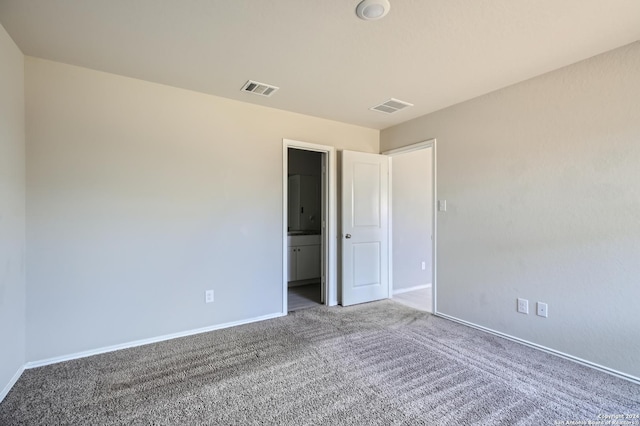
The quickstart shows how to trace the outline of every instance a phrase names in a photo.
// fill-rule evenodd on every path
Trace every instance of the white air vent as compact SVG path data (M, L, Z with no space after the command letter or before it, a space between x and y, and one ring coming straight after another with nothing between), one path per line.
M256 81L248 80L241 90L247 92L262 96L269 97L276 91L279 89L278 87L262 83Z
M391 98L383 103L370 108L370 110L373 110L389 114L394 113L408 107L410 107L414 105L397 99Z

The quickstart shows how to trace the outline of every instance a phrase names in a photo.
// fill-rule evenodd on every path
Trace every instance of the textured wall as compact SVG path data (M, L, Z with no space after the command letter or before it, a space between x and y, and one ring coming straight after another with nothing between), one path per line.
M437 277L438 311L639 377L640 377L640 282L640 41L590 59L383 131L380 138L383 151L434 137L438 138L438 197L448 201L448 212L438 214ZM549 303L549 319L516 313L516 297Z
M392 216L393 238L393 290L395 291L432 283L432 252L431 239L432 217L432 148L429 148L392 156ZM425 261L425 268L423 271L420 264Z
M24 102L24 57L2 26L0 26L0 400L6 386L25 362L25 230L25 125Z
M379 131L309 117L29 57L26 62L27 130L27 187L28 299L29 305L27 358L31 361L213 325L278 313L282 311L282 137L362 151L379 152ZM204 290L215 289L215 304L204 304Z

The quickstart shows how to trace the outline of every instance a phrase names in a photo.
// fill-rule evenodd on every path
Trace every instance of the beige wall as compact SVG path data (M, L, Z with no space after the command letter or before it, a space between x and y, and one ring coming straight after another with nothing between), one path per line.
M24 99L24 56L0 24L0 402L8 390L8 387L25 362L25 320L26 316L25 295L25 126Z
M437 273L438 310L442 313L512 335L640 378L640 310L637 305L640 298L640 85L640 41L602 55L385 130L381 134L381 149L387 150L434 137L438 140L437 166L438 198L447 200L448 212L438 214ZM529 299L531 313L527 316L516 312L516 297ZM535 316L535 301L543 301L549 304L549 319Z
M253 105L39 59L26 58L27 143L27 189L28 299L29 305L27 358L34 361L166 334L274 314L282 311L282 138L288 138L360 151L379 152L379 131ZM204 291L215 289L215 304L204 304Z

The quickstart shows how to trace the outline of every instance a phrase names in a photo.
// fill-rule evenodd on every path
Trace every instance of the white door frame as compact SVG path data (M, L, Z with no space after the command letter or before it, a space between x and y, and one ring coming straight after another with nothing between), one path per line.
M288 255L287 238L288 224L287 220L288 204L288 149L292 148L325 153L326 164L323 173L322 215L325 223L322 224L322 253L324 261L321 266L324 279L325 299L325 305L332 306L337 305L337 204L336 200L337 186L336 151L334 147L283 138L283 198L282 203L283 225L282 229L283 243L282 249L283 261L283 267L282 271L283 277L283 292L282 313L287 316L288 310L287 253Z
M402 154L429 148L432 148L432 243L432 314L437 314L437 304L436 261L437 255L436 251L437 243L437 188L436 179L437 175L436 170L436 139L434 138L425 141L394 149L383 152L382 154L392 156ZM393 249L392 240L393 225L390 226L389 247L390 283L390 298L393 293L393 264L392 259ZM392 171L393 163L392 161L390 172L390 206L391 206L393 170ZM390 207L390 223L392 223L392 210Z

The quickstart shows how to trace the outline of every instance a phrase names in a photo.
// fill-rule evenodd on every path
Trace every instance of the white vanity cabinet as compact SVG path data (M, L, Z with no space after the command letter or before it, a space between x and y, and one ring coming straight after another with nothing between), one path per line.
M287 281L295 281L312 279L321 277L321 250L320 235L300 235L298 236L288 236L288 272Z

